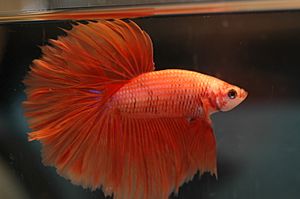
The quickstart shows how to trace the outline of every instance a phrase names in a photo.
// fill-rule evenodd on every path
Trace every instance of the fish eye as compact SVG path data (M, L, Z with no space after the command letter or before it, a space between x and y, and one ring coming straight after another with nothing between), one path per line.
M234 89L230 89L232 90L229 90L227 94L230 99L235 99L237 95L237 93Z

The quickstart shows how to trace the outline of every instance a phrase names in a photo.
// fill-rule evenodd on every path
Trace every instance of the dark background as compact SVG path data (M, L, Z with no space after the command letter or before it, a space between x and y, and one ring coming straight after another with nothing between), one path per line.
M180 189L179 198L197 199L201 198L222 199L246 198L253 199L280 198L299 199L300 193L300 85L300 12L288 12L249 13L157 17L134 20L152 37L154 45L155 64L157 69L174 68L181 68L194 70L215 76L231 83L241 86L249 92L249 96L245 102L230 112L213 114L214 127L218 144L218 180L206 174L200 178L198 176ZM25 99L24 88L22 81L32 60L41 57L39 45L47 44L47 40L64 34L60 28L71 28L70 21L63 22L44 22L5 24L0 26L0 78L0 198L13 198L54 199L77 198L95 199L104 198L103 193L99 190L93 192L74 185L56 174L54 168L44 167L41 162L40 153L40 143L28 143L26 134L29 130L22 113L21 102Z

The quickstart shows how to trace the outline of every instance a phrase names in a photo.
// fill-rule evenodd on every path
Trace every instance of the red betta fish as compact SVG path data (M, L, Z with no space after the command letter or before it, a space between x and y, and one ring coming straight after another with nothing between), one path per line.
M26 87L27 99L24 103L25 113L32 131L29 135L29 141L37 140L42 143L42 156L44 164L56 167L58 173L74 183L93 190L101 187L106 195L114 195L114 199L167 199L172 192L178 192L179 187L185 182L191 179L198 171L210 173L216 175L216 143L211 124L210 114L220 111L228 111L242 102L247 97L247 92L240 88L213 77L192 71L173 69L154 71L152 42L147 33L142 30L132 21L127 22L120 20L109 21L102 20L85 24L75 25L72 30L66 31L67 35L56 40L50 40L50 45L42 47L43 56L39 59L34 60L30 71L24 81Z

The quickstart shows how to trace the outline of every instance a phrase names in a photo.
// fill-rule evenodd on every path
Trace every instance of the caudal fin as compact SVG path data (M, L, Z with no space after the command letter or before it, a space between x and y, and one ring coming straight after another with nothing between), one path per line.
M24 80L26 87L27 101L24 102L25 113L32 131L29 135L29 140L40 140L43 144L43 160L45 164L55 166L60 174L85 187L97 188L102 186L107 189L106 182L106 172L110 169L109 160L111 148L107 148L112 129L111 123L110 110L108 103L112 95L121 87L133 78L143 73L154 70L152 43L150 37L132 21L126 22L120 20L108 21L103 20L96 22L92 22L86 25L82 24L74 26L72 30L67 31L67 36L58 38L58 40L50 40L50 45L42 47L43 56L39 59L34 60L29 73ZM112 191L106 190L106 194ZM99 176L96 178L92 175Z

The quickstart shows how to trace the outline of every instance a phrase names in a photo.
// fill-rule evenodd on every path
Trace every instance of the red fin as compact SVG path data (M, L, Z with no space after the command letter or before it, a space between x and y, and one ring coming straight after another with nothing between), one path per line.
M72 180L73 183L80 184L86 187L97 188L102 187L106 195L114 194L114 198L118 199L122 198L127 199L167 199L170 193L177 190L181 184L191 177L186 175L194 172L190 170L190 160L187 154L186 143L186 131L189 127L188 122L184 119L131 119L119 116L116 114L107 114L97 119L95 123L90 127L80 127L79 123L75 128L78 129L77 137L73 136L70 137L59 135L59 139L61 143L66 143L62 149L60 144L55 142L58 138L44 140L45 146L44 151L46 155L45 162L54 162L60 174Z
M39 139L35 135L40 134L44 136L44 128L57 124L57 120L63 122L66 117L79 115L78 109L85 111L89 110L91 106L98 106L105 103L110 97L114 93L129 80L137 76L142 73L151 71L154 69L152 57L152 45L149 36L144 32L132 21L126 22L120 20L108 21L103 20L96 23L92 23L85 25L81 24L76 26L69 32L67 37L61 37L57 40L51 40L52 46L46 46L42 48L44 54L42 58L34 61L30 71L24 81L28 100L25 102L26 114L29 118L30 126L35 133L30 135L31 139Z
M27 88L28 101L25 104L29 112L38 108L42 112L41 108L49 109L53 103L52 109L71 104L73 102L80 107L79 100L88 100L90 105L98 102L100 98L103 104L116 91L129 80L143 73L154 70L152 46L151 40L147 34L143 31L132 21L126 22L120 20L110 21L102 20L96 23L92 22L86 25L82 24L74 26L71 31L65 31L69 34L65 37L61 37L57 40L50 40L51 46L42 47L43 54L42 58L34 61L29 73L24 82ZM92 93L90 97L87 91L94 91L99 94ZM99 99L95 100L97 95Z
M177 192L180 185L187 180L190 171L190 164L186 146L187 142L186 137L186 133L189 126L188 122L184 119L171 119L167 118L149 119L137 119L121 118L123 138L118 140L120 145L125 147L125 156L127 161L125 163L123 178L120 178L120 187L117 187L116 194L119 197L130 198L153 199L151 198L162 199L166 199L173 191Z
M25 80L27 99L24 103L25 113L32 131L29 135L29 140L40 140L43 144L43 160L47 164L56 166L61 174L86 187L98 187L107 180L104 172L110 169L110 165L102 165L110 154L110 149L102 142L109 141L113 126L110 126L110 112L108 101L114 93L131 79L143 73L152 71L154 69L151 38L132 21L126 22L120 20L108 21L102 20L96 23L92 22L86 25L81 24L73 27L66 37L61 37L57 40L50 40L51 46L42 47L43 57L34 61L30 71ZM103 169L97 183L89 180L99 169ZM94 154L94 149L103 155ZM95 149L94 145L99 147Z
M82 116L79 120L73 121L73 126L68 125L64 126L65 129L60 133L41 139L44 145L43 151L45 164L48 164L56 166L58 173L63 176L71 180L73 183L94 189L101 187L107 196L113 193L115 199L150 199L154 198L159 199L167 199L171 192L178 192L180 185L192 178L199 168L201 172L208 171L215 173L215 158L213 141L212 131L198 131L207 127L196 125L194 131L190 132L191 128L190 124L187 120L178 118L138 119L122 117L115 113L104 111L102 115L97 114L96 112ZM88 121L90 125L82 125ZM96 113L96 117L91 116Z
M190 133L190 140L188 144L189 148L189 155L190 153L192 159L193 167L200 171L200 173L209 172L213 175L217 176L216 153L216 142L210 120L207 118L198 118L194 121L192 121L191 125L192 125Z
M90 23L86 25L81 24L73 27L72 31L67 31L68 36L60 39L64 44L63 48L67 50L70 57L64 57L64 59L68 59L71 63L92 64L99 68L107 75L116 79L124 79L129 80L143 73L152 71L154 70L152 42L148 34L141 30L134 22L130 21L127 23L121 20L107 21L102 20L96 23ZM86 65L85 69L93 70L93 67ZM83 58L77 55L87 56ZM78 60L73 61L74 58Z

